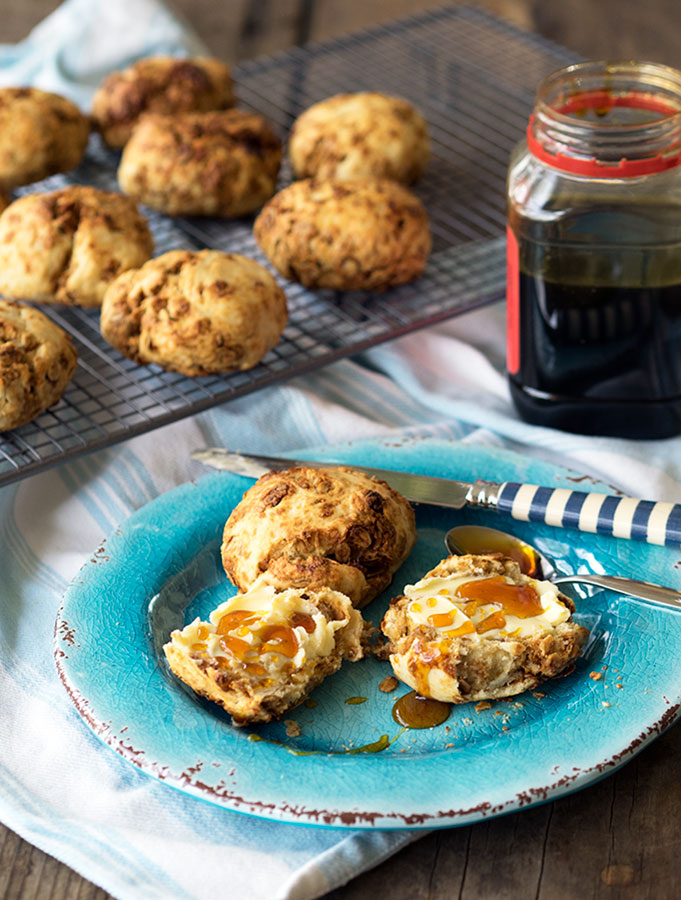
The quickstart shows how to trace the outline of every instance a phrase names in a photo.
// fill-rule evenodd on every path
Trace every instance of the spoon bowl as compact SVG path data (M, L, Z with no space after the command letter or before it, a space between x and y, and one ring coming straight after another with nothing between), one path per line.
M533 546L511 534L487 526L463 525L450 529L445 536L445 544L449 553L455 555L500 553L515 560L526 575L538 579L550 581L557 585L579 583L604 588L649 602L681 610L681 591L652 583L620 576L587 574L560 575L550 561Z

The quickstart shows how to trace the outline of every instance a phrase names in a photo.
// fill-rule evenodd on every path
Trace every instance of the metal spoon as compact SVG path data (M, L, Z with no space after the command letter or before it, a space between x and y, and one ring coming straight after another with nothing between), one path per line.
M514 536L502 531L484 526L470 525L453 527L445 536L445 543L449 552L454 555L461 555L471 553L500 552L517 560L522 571L533 577L549 580L557 585L573 583L580 583L608 589L646 601L681 610L681 591L647 582L619 576L588 574L560 575L548 559L531 545Z

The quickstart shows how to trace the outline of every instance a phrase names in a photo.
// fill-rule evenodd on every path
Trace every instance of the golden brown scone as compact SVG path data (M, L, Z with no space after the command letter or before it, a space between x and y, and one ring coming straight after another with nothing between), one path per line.
M172 114L227 109L235 104L229 66L215 58L203 57L184 59L165 56L155 56L140 60L123 70L112 73L103 82L93 98L92 117L105 142L111 147L120 148L127 143L140 117L149 112Z
M410 281L422 275L431 246L428 218L421 201L404 187L392 181L359 179L352 181L326 181L304 180L292 184L278 193L265 206L255 221L253 234L270 261L282 275L307 287L346 290L380 289Z
M118 193L104 191L89 187L73 185L55 192L30 194L15 201L0 215L0 292L11 298L93 307L101 304L107 286L118 274L145 261L153 251L153 240L145 220L131 200Z
M15 428L30 421L60 399L75 370L77 355L69 336L42 313L32 308L7 300L0 299L0 432Z
M286 297L274 279L261 265L246 257L209 250L197 252L179 250L169 252L121 275L107 290L102 307L100 324L103 337L123 354L141 364L155 363L166 369L193 376L253 368L276 344L287 322Z
M8 189L40 180L52 174L69 171L80 163L86 147L90 131L90 120L70 101L58 95L33 88L0 88L0 189Z
M239 217L255 211L273 194L281 159L281 142L261 115L240 110L177 115L176 116L146 115L141 119L124 149L118 172L119 185L125 193L155 209L171 215L199 215L225 217Z
M407 585L404 595L393 599L380 627L390 642L390 661L396 676L423 696L454 703L503 698L533 688L542 681L569 671L588 635L588 631L570 620L575 605L550 582L538 581L523 574L515 561L499 556L451 556L440 563L415 585Z
M361 178L388 178L407 184L415 182L425 171L430 153L427 125L415 108L404 99L374 92L340 93L310 107L294 123L289 142L289 153L294 173L299 178L334 179L347 180Z
M326 677L339 669L343 660L357 660L363 657L362 638L365 623L345 595L325 588L315 591L286 590L278 592L260 578L247 593L238 594L212 611L208 623L197 619L183 629L172 632L170 642L164 646L164 651L173 672L196 692L219 704L230 714L237 725L253 722L265 722L279 717L298 704Z
M223 534L222 561L230 580L243 592L261 575L278 588L289 587L314 590L329 587L347 594L360 609L385 589L416 541L414 512L408 501L383 481L347 467L323 468L297 467L263 475L247 492L227 520Z

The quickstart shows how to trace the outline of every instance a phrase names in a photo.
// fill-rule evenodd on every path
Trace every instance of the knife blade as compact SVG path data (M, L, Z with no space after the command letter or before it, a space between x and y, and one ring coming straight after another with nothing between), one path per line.
M270 471L277 471L300 466L323 468L346 466L383 480L410 501L457 509L467 506L488 508L521 521L531 521L623 538L640 540L653 544L681 547L681 504L651 501L635 498L513 482L497 482L480 479L470 482L394 470L389 470L335 461L315 461L245 454L222 448L205 448L191 453L193 459L212 467L256 479Z

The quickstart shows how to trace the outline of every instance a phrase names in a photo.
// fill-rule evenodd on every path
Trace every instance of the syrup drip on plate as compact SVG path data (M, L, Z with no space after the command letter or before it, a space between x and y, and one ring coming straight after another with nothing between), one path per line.
M411 729L420 729L432 727L442 724L450 715L450 704L440 701L426 698L414 691L411 691L397 699L393 707L392 716L397 723Z

